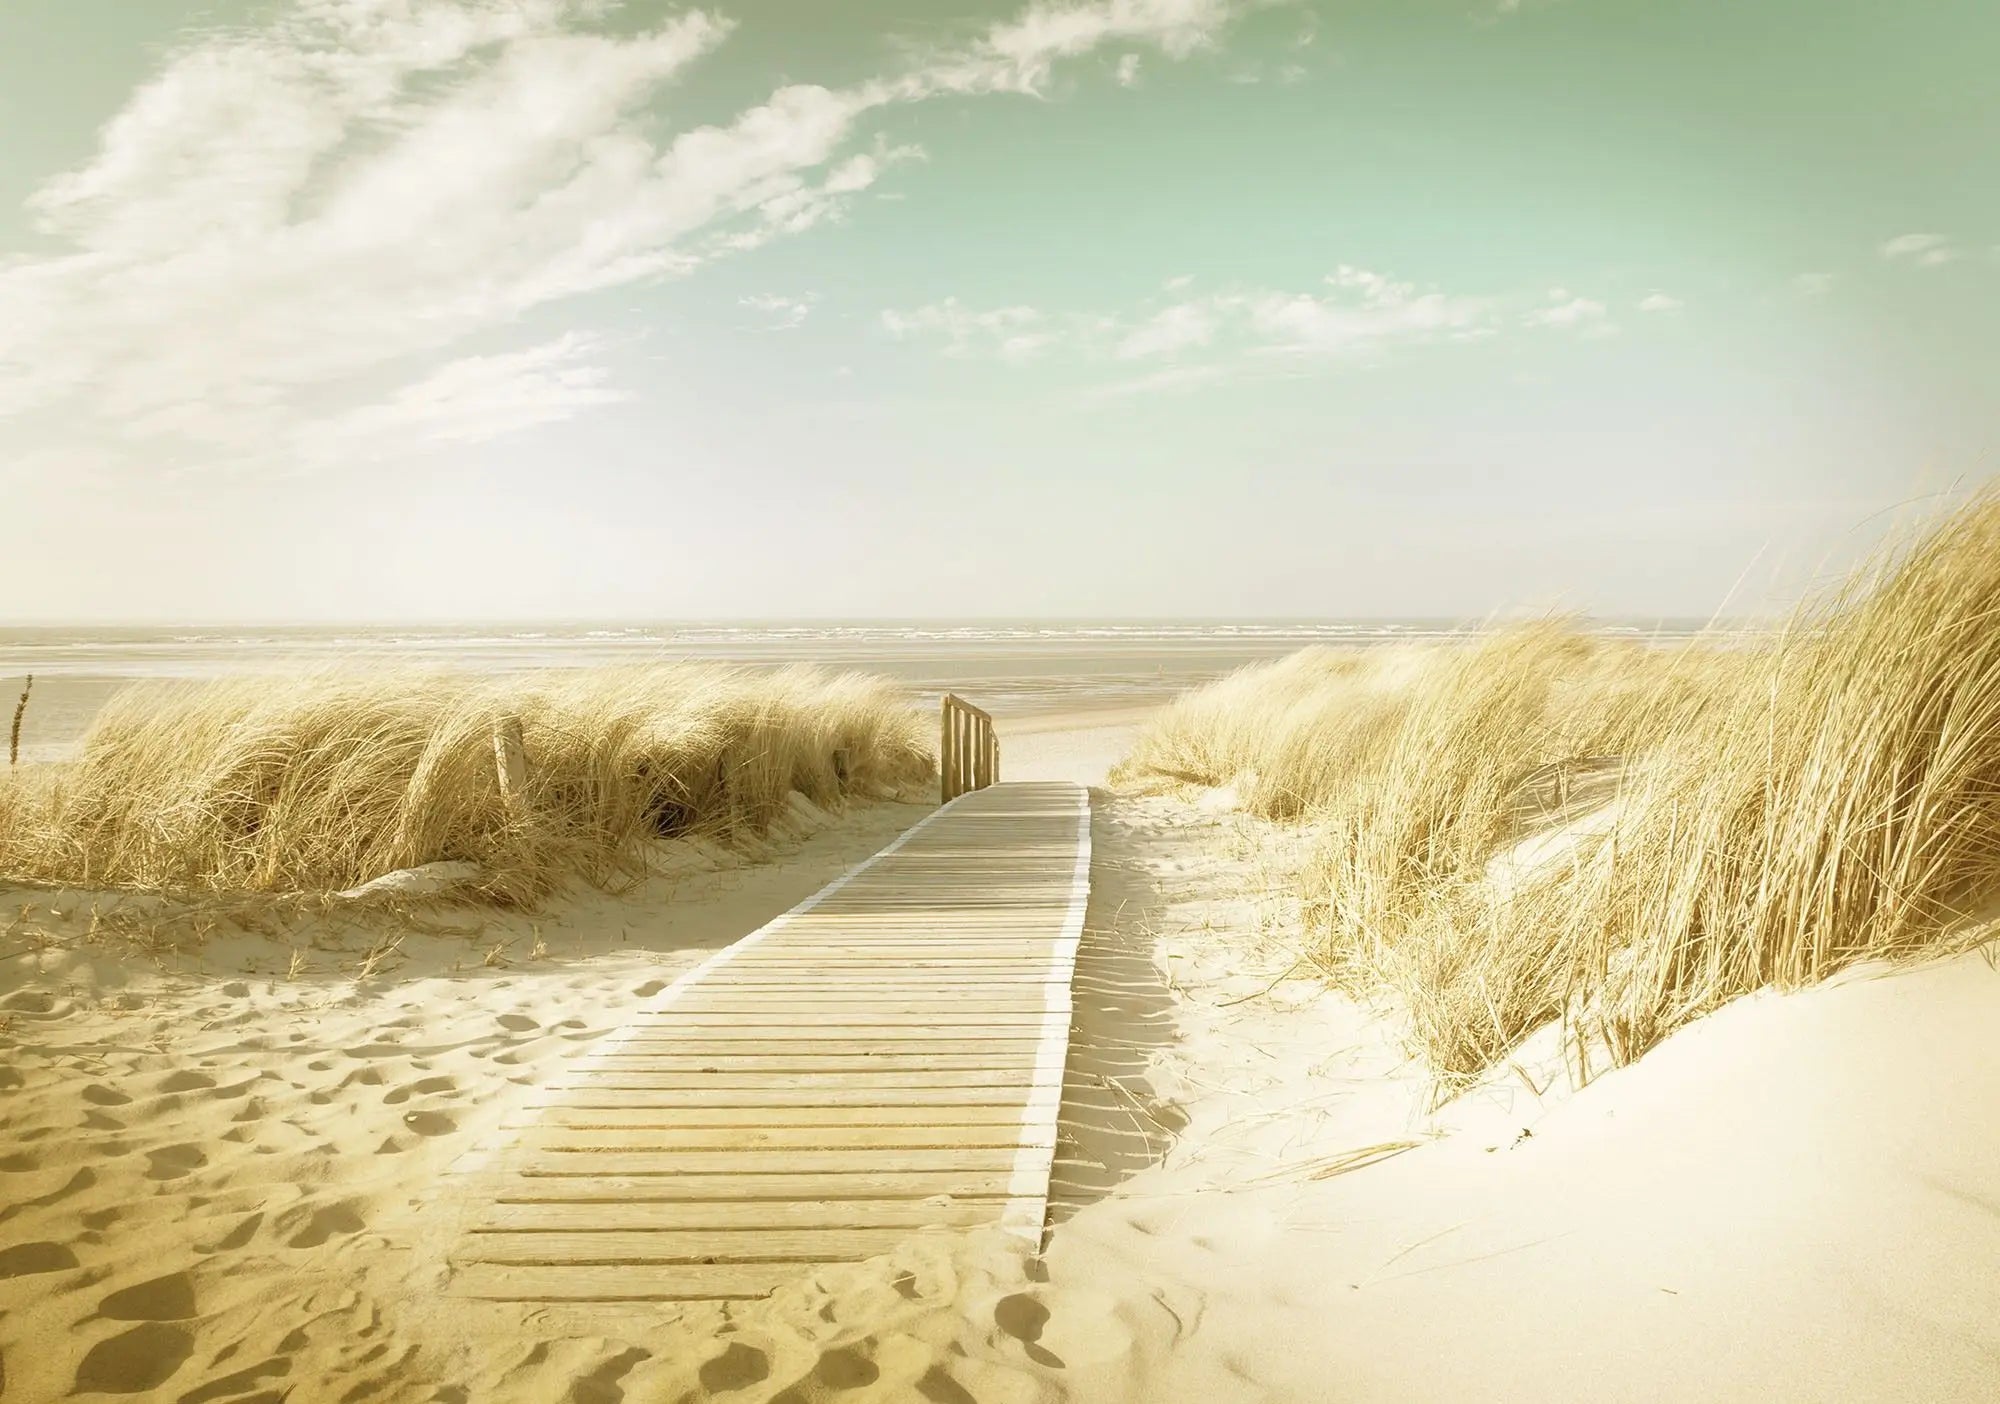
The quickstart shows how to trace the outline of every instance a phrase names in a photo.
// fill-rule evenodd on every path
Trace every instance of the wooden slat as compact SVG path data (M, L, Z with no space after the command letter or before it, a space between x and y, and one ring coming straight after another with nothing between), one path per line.
M908 1227L771 1229L706 1227L692 1230L669 1229L578 1232L542 1231L491 1231L475 1233L467 1241L461 1256L464 1262L580 1267L640 1265L757 1264L813 1264L859 1260L887 1251L910 1236Z
M549 1232L728 1229L875 1228L909 1231L929 1227L968 1226L991 1222L996 1205L988 1199L862 1199L827 1201L633 1201L622 1199L579 1203L496 1203L485 1216L483 1230L524 1229Z
M583 1176L528 1176L513 1171L491 1189L495 1203L614 1201L681 1203L717 1201L734 1203L906 1199L1004 1199L1009 1188L1010 1171L919 1171L878 1169L835 1176L799 1172L752 1175L721 1173L636 1177L608 1172Z
M771 1014L707 1019L662 1017L644 1024L625 1046L640 1042L675 1046L725 1044L765 1046L799 1042L829 1048L856 1044L860 1049L881 1048L892 1052L900 1043L959 1044L970 1042L1004 1042L1039 1037L1044 1017L983 1016L976 1022L942 1023L936 1009L920 1020L856 1022L821 1022L805 1016L782 1020Z
M800 1275L797 1264L759 1264L606 1267L527 1267L473 1262L458 1269L452 1283L457 1294L480 1300L596 1303L728 1300L752 1300L769 1295L776 1287Z
M851 1072L867 1074L913 1071L990 1071L1031 1069L1037 1059L1038 1043L1022 1041L1003 1044L992 1043L921 1046L910 1052L871 1051L866 1045L845 1045L833 1050L814 1050L810 1044L796 1052L766 1053L719 1050L698 1053L681 1046L664 1046L657 1050L605 1055L603 1070L622 1074L630 1071L801 1074Z
M518 1144L532 1150L575 1152L659 1150L663 1151L806 1150L1009 1149L1020 1144L1019 1117L1010 1121L957 1124L939 1121L866 1126L783 1126L719 1125L687 1127L652 1124L634 1128L579 1127L563 1124L538 1126L523 1133Z
M997 1126L1011 1133L1021 1122L1022 1106L1018 1098L995 1104L714 1106L591 1106L572 1103L553 1106L541 1112L537 1124L542 1127L615 1129L647 1127L678 1137L717 1127L752 1127L789 1132L818 1126L849 1134L872 1128Z
M767 1082L725 1089L704 1081L692 1087L643 1089L611 1086L595 1080L557 1094L556 1107L678 1109L691 1116L706 1109L722 1108L754 1113L775 1112L782 1109L823 1108L832 1116L890 1107L922 1112L929 1107L952 1108L975 1106L1018 1108L1025 1104L1026 1090L1014 1085L955 1087L878 1087L873 1079L858 1087L773 1087Z
M1004 1171L1015 1162L1012 1148L807 1150L744 1148L728 1151L602 1151L560 1152L527 1147L513 1158L522 1176L671 1176L705 1174L734 1174L748 1177L769 1174L837 1176L858 1173Z
M624 1090L701 1090L705 1092L740 1092L781 1087L793 1094L866 1090L882 1101L882 1093L896 1096L925 1089L961 1092L975 1088L999 1088L1011 1094L1027 1088L1020 1068L947 1068L941 1072L927 1068L843 1068L837 1072L789 1072L778 1079L764 1071L704 1072L695 1068L662 1073L635 1067L633 1071L607 1070L579 1089L594 1093L617 1088Z

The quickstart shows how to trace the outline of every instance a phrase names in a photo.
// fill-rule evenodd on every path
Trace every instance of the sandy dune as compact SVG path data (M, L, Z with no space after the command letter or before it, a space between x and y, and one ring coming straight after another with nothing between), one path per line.
M771 866L685 872L672 889L574 898L540 918L489 917L478 935L413 935L370 981L352 975L380 930L311 928L325 946L290 980L281 937L216 937L200 969L153 973L68 935L25 955L27 934L63 928L46 901L9 927L0 1100L0 1341L9 1401L121 1393L165 1400L827 1400L1018 1401L1840 1398L1985 1399L2000 1387L2000 1145L2000 976L1981 955L1885 977L1869 971L1803 995L1749 999L1681 1033L1637 1065L1571 1092L1537 1046L1502 1077L1437 1110L1388 1026L1298 968L1290 867L1301 839L1231 813L1221 801L1102 796L1048 1253L1035 1263L999 1240L927 1231L883 1259L815 1274L759 1303L670 1310L531 1310L451 1299L446 1256L465 1211L447 1168L506 1124L523 1094L617 1023L622 1010L712 945L751 929L881 843L919 810L882 806L778 851Z

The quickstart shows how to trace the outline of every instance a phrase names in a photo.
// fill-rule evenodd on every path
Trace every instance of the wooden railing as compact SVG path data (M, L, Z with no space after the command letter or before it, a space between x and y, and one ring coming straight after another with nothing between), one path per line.
M948 693L942 698L940 762L942 802L948 802L963 794L990 786L998 781L1000 749L992 718L988 713Z

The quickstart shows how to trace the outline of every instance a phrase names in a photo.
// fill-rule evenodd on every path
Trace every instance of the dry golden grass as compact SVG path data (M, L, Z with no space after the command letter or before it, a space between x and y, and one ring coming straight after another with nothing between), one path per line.
M317 891L343 889L397 869L453 859L480 865L479 891L498 901L527 901L573 875L605 885L643 872L643 840L695 831L762 831L796 790L822 806L916 783L935 773L923 726L888 682L798 668L769 673L682 666L540 674L512 678L340 673L141 685L121 693L96 721L73 764L29 768L0 785L0 874L41 882L161 891ZM508 794L506 756L515 736L526 763L518 793Z
M1415 1044L1447 1079L1476 1075L1544 1022L1565 1018L1580 1058L1596 1047L1625 1062L1698 1015L1746 992L1814 982L1859 959L1903 956L1936 947L1971 905L2000 889L2000 498L1987 497L1798 616L1774 639L1705 640L1676 650L1604 642L1551 622L1430 649L1303 655L1237 675L1177 703L1142 740L1121 776L1239 784L1248 805L1272 816L1301 816L1322 835L1308 896L1318 960L1342 984L1395 998L1407 1015ZM1515 846L1539 833L1535 856Z

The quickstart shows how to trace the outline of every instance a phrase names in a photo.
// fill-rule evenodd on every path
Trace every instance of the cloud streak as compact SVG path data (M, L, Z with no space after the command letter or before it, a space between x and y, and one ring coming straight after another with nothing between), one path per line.
M1163 285L1169 299L1130 312L1055 314L1023 306L979 310L952 297L914 309L884 311L881 326L900 341L933 343L953 359L989 355L1017 364L1059 355L1121 373L1090 393L1096 398L1130 396L1206 383L1263 367L1374 362L1407 347L1486 340L1507 332L1602 337L1617 332L1605 302L1555 287L1543 299L1451 293L1343 264L1310 289L1195 292L1190 277L1173 277ZM1655 291L1637 305L1655 314L1679 310L1680 301Z

